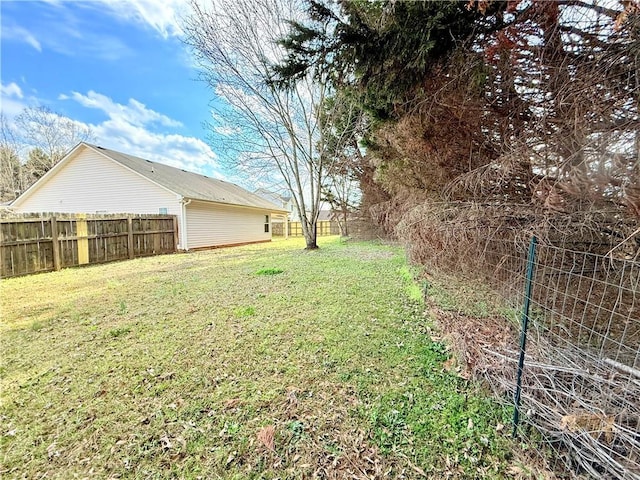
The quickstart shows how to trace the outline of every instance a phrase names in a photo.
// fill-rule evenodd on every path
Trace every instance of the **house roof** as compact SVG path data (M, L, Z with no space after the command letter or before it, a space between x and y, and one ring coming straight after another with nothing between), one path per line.
M141 158L83 142L81 144L93 149L161 186L188 199L242 206L246 206L280 212L287 212L283 208L232 183L198 174Z
M318 220L319 221L326 221L333 220L335 216L333 212L329 210L324 209L319 211Z

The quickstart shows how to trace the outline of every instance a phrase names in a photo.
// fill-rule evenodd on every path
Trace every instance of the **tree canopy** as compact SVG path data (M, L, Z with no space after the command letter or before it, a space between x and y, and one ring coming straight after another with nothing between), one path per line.
M14 199L28 188L61 160L70 149L81 141L91 141L93 134L91 128L63 116L44 106L26 107L10 123L4 115L0 115L0 149L2 165L0 171L0 201L9 201Z
M311 68L319 65L330 72L330 76L338 88L357 87L361 95L362 106L375 117L383 119L393 118L395 105L406 102L408 93L422 85L425 75L432 71L457 48L479 33L488 31L494 26L474 9L467 9L462 2L369 2L365 1L325 2L310 0L308 4L309 23L291 22L291 34L281 41L289 53L287 61L274 69L283 81L303 75Z
M486 0L419 2L387 1L374 2L308 0L306 21L291 23L290 34L281 42L289 51L287 59L275 71L281 83L319 67L326 68L336 90L354 100L367 117L367 130L360 139L371 170L361 175L365 210L392 231L406 213L422 202L466 201L525 206L532 212L567 214L606 209L623 216L640 217L639 111L640 7L637 1L605 2L521 0L499 1Z

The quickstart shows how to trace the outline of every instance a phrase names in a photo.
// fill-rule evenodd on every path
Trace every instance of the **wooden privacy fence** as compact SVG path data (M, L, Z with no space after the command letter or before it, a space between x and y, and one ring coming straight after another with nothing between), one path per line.
M340 235L340 229L338 223L335 221L317 221L317 236ZM288 229L289 227L288 235L294 237L303 235L301 224L300 222L288 222ZM284 236L284 224L275 222L272 225L272 236Z
M50 215L34 217L0 219L0 278L57 270L62 268L88 264L101 263L144 256L176 252L178 241L177 217L169 215L79 215Z

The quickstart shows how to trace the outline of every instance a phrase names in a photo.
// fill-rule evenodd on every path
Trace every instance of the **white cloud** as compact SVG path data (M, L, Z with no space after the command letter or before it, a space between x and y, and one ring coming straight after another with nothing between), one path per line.
M207 144L199 139L178 134L156 133L142 127L130 124L120 119L110 119L102 123L92 126L97 140L100 145L127 153L199 173L211 173L210 170L218 167L215 154ZM213 176L220 176L213 170Z
M180 25L180 17L185 14L189 6L188 0L165 0L161 1L153 0L102 0L95 2L90 2L92 6L97 7L96 3L107 12L124 21L146 25L158 32L164 39L173 36L180 36L182 32Z
M71 95L62 94L58 98L62 100L72 100L87 108L99 109L109 117L103 122L89 125L93 131L97 143L102 146L188 170L220 178L226 177L218 171L217 156L207 143L198 138L167 132L166 128L179 128L182 124L164 115L147 108L143 103L131 98L125 106L104 95L91 91L84 95L73 91ZM159 126L164 127L164 131L157 131Z
M6 84L0 83L0 111L6 118L11 119L20 113L25 108L35 102L35 98L31 97L26 97L21 87L13 81L12 83Z
M93 132L96 143L102 146L187 170L227 180L227 176L220 172L216 153L201 139L172 132L173 129L182 127L181 123L165 115L148 108L136 99L131 99L125 104L120 104L100 93L90 91L85 95L78 92L58 95L59 100L74 101L87 108L98 109L106 114L107 119L101 122L87 123L71 119L81 130L89 126ZM28 107L40 104L37 98L26 94L18 84L12 82L8 84L0 83L0 111L12 125L14 117Z
M70 3L75 8L83 8L97 10L104 14L108 14L124 22L135 23L149 27L156 31L164 38L179 36L183 33L180 24L181 19L189 10L189 0L77 0L73 2L58 0L43 0L50 6L71 15Z
M93 130L95 144L187 170L227 180L227 176L220 172L216 153L201 139L172 132L172 129L183 127L181 123L151 109L135 99L131 99L125 104L120 104L104 95L91 91L84 95L73 91L71 95L64 94L58 95L59 100L72 100L87 108L98 109L106 114L107 119L101 122L87 123L69 118L81 131L89 127ZM40 103L36 97L26 95L17 83L5 84L0 83L1 102L0 111L12 126L14 117L30 106L36 106Z
M6 40L19 41L28 44L39 52L41 52L42 48L41 44L31 32L24 28L16 25L3 25L1 31L1 39Z
M86 21L80 10L90 10L104 16L109 16L129 25L151 29L166 39L181 36L183 32L180 26L181 20L190 9L189 0L79 0L73 1L43 0L43 14L34 19L28 29L9 20L4 21L0 33L3 41L16 41L28 44L41 53L42 49L51 50L64 55L97 58L107 61L116 61L131 54L133 49L121 39L108 33L99 28L95 29L87 28Z
M104 29L88 26L84 17L78 13L79 8L90 8L98 10L102 13L109 10L100 2L79 1L69 2L46 1L38 7L38 11L29 21L28 29L23 25L18 25L15 20L8 16L2 22L1 37L3 41L16 41L28 44L38 51L49 50L68 56L89 57L109 61L115 61L132 54L132 50L122 39L109 33L105 33Z
M19 114L27 105L22 102L9 97L5 97L3 96L0 103L0 113L8 118L12 118Z
M90 90L87 95L83 95L77 92L72 92L71 97L63 94L58 97L63 100L72 99L85 107L101 110L105 113L112 119L121 119L130 124L140 126L148 124L157 123L169 127L181 127L182 123L148 108L142 103L134 99L130 99L127 105L118 104L108 97Z
M3 97L14 97L20 99L24 98L22 90L14 81L8 85L0 84L0 91Z

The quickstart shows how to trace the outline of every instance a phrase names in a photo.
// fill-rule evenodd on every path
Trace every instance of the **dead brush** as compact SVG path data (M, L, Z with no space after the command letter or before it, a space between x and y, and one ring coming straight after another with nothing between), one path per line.
M431 278L454 278L471 285L476 282L500 294L505 305L521 309L528 241L533 234L539 237L533 293L522 405L525 414L524 438L531 438L531 432L536 430L548 455L541 453L538 461L550 468L586 473L593 478L632 478L640 472L640 423L640 373L637 369L640 338L638 287L640 272L636 242L640 240L636 223L621 216L619 211L597 211L549 214L520 205L460 203L418 205L406 214L396 231L404 239L412 259L424 265ZM482 379L498 398L509 399L513 393L518 352L518 327L496 313L480 319L445 310L432 303L440 327L456 349L464 368L462 375Z

